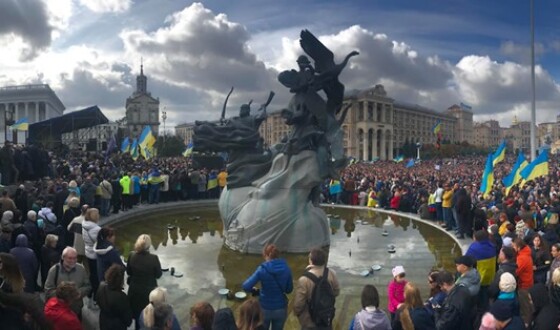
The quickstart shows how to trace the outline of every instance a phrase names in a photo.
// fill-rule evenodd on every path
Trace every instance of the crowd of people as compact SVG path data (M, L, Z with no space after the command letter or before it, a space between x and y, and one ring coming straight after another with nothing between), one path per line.
M115 246L116 230L98 225L100 219L113 213L124 212L139 205L189 199L216 198L227 183L226 170L196 168L184 158L155 159L135 162L126 156L114 156L108 159L104 155L83 153L60 155L36 152L47 159L41 177L23 176L18 165L3 160L16 154L8 143L0 152L2 182L11 185L4 187L0 199L1 215L0 256L0 315L2 329L81 329L82 310L86 308L99 311L100 329L127 329L133 322L136 329L181 329L177 317L168 301L166 290L156 283L163 273L157 255L150 252L151 240L148 235L139 235L132 253L124 258ZM323 202L367 206L415 213L456 234L459 239L468 237L474 240L464 255L455 260L456 270L438 270L426 275L431 290L422 296L417 284L407 281L404 265L392 268L393 277L387 286L387 314L381 309L378 288L366 284L361 295L362 310L356 312L349 325L350 329L555 329L560 325L560 253L558 215L560 211L560 171L557 160L551 158L549 175L512 188L508 193L500 181L511 169L509 158L495 166L493 191L486 197L479 190L484 160L476 156L455 159L420 162L411 167L392 162L358 163L348 166L337 180L327 180L322 188ZM336 314L335 301L341 290L335 271L327 267L328 254L320 248L309 252L309 265L302 276L294 280L290 269L274 245L265 245L263 252L264 261L243 284L243 289L259 297L246 300L240 307L236 319L231 309L215 309L206 301L191 306L191 329L284 329L289 311L296 315L302 329L331 329Z

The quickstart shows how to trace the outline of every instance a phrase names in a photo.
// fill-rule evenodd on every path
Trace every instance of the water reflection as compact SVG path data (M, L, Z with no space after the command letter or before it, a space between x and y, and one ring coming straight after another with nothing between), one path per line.
M399 264L410 270L407 274L408 279L417 283L425 297L428 291L426 276L432 268L454 269L454 258L462 253L452 240L438 229L400 217L383 215L370 210L338 209L329 207L325 210L329 215L331 234L328 266L337 272L343 291L342 297L337 300L337 330L346 327L352 316L360 307L360 293L364 284L373 284L377 286L381 296L381 307L386 308L386 286L392 277L391 268ZM158 254L163 266L172 267L185 275L181 278L174 278L167 271L157 283L168 288L173 306L188 316L188 308L197 301L207 300L217 308L227 306L237 309L240 301L224 299L216 293L219 288L225 287L234 292L240 290L243 282L263 260L261 255L250 255L223 248L223 226L217 209L205 207L196 209L191 208L181 212L145 218L117 227L117 246L124 256L128 255L138 235L148 233L152 238L154 253ZM294 281L303 273L308 261L306 254L283 254L294 275ZM359 275L377 264L383 267L366 278ZM297 328L297 319L291 314L287 328ZM395 253L388 253L387 248L391 243L397 247ZM188 321L185 317L183 325L187 327Z

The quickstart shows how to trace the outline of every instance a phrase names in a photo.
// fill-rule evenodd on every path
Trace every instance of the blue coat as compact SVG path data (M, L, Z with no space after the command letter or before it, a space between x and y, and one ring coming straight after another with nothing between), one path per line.
M35 289L39 264L34 252L28 246L28 241L27 237L23 234L19 234L16 239L16 247L12 248L10 252L15 258L18 264L22 274L25 280L25 292L32 293L36 290Z
M97 269L99 281L104 281L104 275L107 269L114 264L121 265L124 269L124 264L117 249L107 241L97 241L94 247L94 251L97 255Z
M285 297L285 293L290 293L293 289L293 283L291 270L284 259L272 259L261 264L256 270L243 284L243 290L250 291L255 286L257 282L261 282L261 289L259 299L261 306L264 310L272 310L286 308L287 306L287 300Z

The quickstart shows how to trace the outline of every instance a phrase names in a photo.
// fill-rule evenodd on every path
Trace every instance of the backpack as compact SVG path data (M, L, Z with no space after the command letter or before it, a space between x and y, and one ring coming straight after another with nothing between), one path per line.
M310 316L317 327L331 327L335 314L335 297L333 289L328 280L328 268L325 267L322 278L319 278L311 272L306 272L302 275L313 281L314 285L312 292L311 299L308 303Z

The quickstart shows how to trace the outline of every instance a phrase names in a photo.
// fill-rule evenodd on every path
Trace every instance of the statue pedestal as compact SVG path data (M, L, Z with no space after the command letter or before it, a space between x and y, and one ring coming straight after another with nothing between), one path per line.
M319 174L316 151L303 151L296 155L289 156L284 154L277 155L268 174L253 183L253 187L245 187L229 190L225 189L220 197L219 208L224 224L225 243L230 249L250 253L262 253L262 248L269 243L275 244L281 251L299 253L308 252L311 248L327 246L330 242L330 232L328 220L323 210L313 205L310 199L310 195L314 187L320 185L322 181Z

